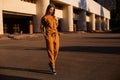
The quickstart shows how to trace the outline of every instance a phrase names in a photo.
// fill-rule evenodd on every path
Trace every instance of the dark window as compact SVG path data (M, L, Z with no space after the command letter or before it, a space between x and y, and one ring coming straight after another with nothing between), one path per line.
M93 0L96 1L97 3L97 0Z
M23 1L32 3L36 3L36 0L20 0Z

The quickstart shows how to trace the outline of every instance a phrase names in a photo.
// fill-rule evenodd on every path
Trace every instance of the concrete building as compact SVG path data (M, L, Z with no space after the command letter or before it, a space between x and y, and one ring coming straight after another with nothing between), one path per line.
M0 0L0 34L8 33L12 34L25 33L31 33L29 34L35 33L39 33L40 31L40 25L41 19L40 19L44 14L47 6L51 3L55 4L56 8L56 12L55 14L59 19L59 23L58 30L62 32L63 31L73 32L76 31L106 31L110 29L109 26L110 15L110 11L105 8L93 0Z

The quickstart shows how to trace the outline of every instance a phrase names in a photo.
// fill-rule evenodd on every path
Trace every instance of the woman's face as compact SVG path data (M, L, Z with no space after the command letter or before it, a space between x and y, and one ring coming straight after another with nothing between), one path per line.
M54 7L51 7L49 10L50 15L52 15L54 11Z

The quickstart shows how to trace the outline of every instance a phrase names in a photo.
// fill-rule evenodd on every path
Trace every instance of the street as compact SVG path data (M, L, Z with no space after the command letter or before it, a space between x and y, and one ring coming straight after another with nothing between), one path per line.
M42 35L38 38L23 39L17 40L0 40L0 80L120 80L120 34L118 33L61 33L60 36L60 49L59 54L57 60L56 67L57 75L51 75L49 71L48 62L48 57L45 46L45 41L43 36Z

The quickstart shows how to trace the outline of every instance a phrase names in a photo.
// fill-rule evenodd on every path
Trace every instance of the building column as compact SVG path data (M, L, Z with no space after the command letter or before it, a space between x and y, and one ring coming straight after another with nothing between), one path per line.
M13 34L18 34L20 31L19 24L14 24L13 29Z
M78 31L87 31L86 16L86 11L82 10L79 12L79 13L77 25L78 27Z
M0 0L0 34L4 34L3 27L3 20L2 7L2 0Z
M106 18L103 17L101 21L101 26L103 31L106 31L106 23L105 22Z
M8 24L3 24L4 32L4 34L7 33L8 28L7 25Z
M106 19L106 26L108 32L110 29L109 23L109 19Z
M32 21L29 21L29 33L32 34L33 34L33 25Z
M34 28L34 32L39 33L37 32L41 32L40 27L41 21L41 17L45 14L48 4L49 6L50 1L48 0L36 0L36 16L33 16L33 22Z
M101 18L102 17L98 16L96 18L96 29L97 31L101 31Z
M73 6L69 5L71 6L65 6L63 12L63 16L64 20L63 18L63 23L62 28L61 26L62 31L68 31L73 32Z
M91 19L90 23L91 21L91 30L94 31L96 30L95 19L95 14L93 12L90 16L90 21Z

